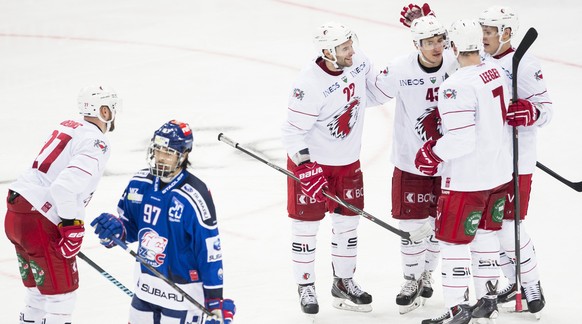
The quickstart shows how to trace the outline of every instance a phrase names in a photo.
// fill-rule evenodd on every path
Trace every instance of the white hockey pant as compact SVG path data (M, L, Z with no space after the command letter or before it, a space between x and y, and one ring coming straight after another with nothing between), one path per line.
M474 283L476 299L478 300L487 294L487 282L491 281L493 285L497 284L499 277L499 249L500 247L496 231L478 229L476 234L473 240L470 244L470 248L472 261L472 272Z
M520 224L520 263L521 281L523 286L527 286L532 285L538 282L540 278L537 266L538 263L534 245L524 226L525 222L523 220ZM514 221L512 220L503 220L503 225L498 234L501 247L500 263L503 273L510 283L515 282L515 275L516 271L515 264L515 249L516 251Z
M332 262L334 271L334 275L340 278L352 278L355 272L357 256L357 239L358 241L357 229L359 222L360 216L346 216L335 213L331 214L332 224L332 236L331 240L332 248Z

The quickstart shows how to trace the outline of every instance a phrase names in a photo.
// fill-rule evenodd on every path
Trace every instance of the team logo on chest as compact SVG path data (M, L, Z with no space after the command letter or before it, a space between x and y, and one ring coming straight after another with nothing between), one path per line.
M416 120L415 129L417 133L423 141L434 140L438 140L443 134L441 119L440 115L436 107L430 107Z
M141 237L137 254L147 263L151 265L156 268L163 264L166 256L165 251L166 247L168 243L168 239L164 237L159 235L156 231L150 228L144 228L139 231L138 235Z
M360 97L354 97L352 101L351 101L342 108L337 115L334 116L332 121L329 123L327 125L331 135L336 138L342 139L350 134L357 121L359 113L360 107Z

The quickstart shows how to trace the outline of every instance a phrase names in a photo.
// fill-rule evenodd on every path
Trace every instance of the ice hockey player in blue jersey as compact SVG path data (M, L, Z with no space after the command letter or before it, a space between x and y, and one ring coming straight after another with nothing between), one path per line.
M116 245L110 238L114 236L129 243L138 242L137 254L206 308L218 316L221 320L209 319L203 321L202 312L164 281L156 276L140 263L135 263L139 268L137 282L130 309L129 324L187 323L222 324L231 324L235 311L233 300L223 298L223 267L221 246L214 203L209 190L203 182L187 170L189 164L188 155L192 150L193 140L192 131L187 123L171 120L155 131L147 152L149 168L141 170L130 180L118 204L118 217L108 213L101 214L91 223L102 244L109 248Z

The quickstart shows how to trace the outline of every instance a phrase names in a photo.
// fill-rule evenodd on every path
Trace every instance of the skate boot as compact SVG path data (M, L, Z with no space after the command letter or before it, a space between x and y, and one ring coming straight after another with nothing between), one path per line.
M370 312L372 309L371 304L372 300L372 296L362 290L352 278L334 278L331 293L334 298L333 305L335 308L360 312Z
M477 301L476 305L474 305L472 309L472 313L473 323L486 324L491 323L495 323L495 319L497 318L499 313L497 305L497 294L496 292L497 284L493 285L491 281L487 281L487 287L488 293Z
M305 285L299 285L298 291L300 298L300 305L303 312L307 314L317 314L319 310L319 307L316 295L315 288L314 284L307 284Z
M433 295L433 291L432 284L434 281L432 278L432 272L426 270L422 273L421 277L422 283L421 296L424 298L429 298Z
M405 314L412 311L417 308L422 304L420 295L422 290L422 280L415 280L414 277L407 277L402 287L400 293L396 297L396 304L399 305L399 314Z
M545 306L545 300L541 286L540 282L539 280L536 284L525 287L522 287L522 294L524 295L527 302L527 305L529 312L535 315L537 319L541 319L541 311Z
M509 283L506 287L502 289L498 292L497 301L498 304L502 304L510 302L515 300L515 296L517 292L516 285L515 283Z
M471 320L471 306L464 304L460 304L450 308L447 312L440 316L435 318L430 319L426 319L421 322L423 324L469 324Z

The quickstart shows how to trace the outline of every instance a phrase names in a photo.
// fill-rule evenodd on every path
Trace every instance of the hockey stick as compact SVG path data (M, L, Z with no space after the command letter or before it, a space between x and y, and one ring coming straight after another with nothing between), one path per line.
M212 313L206 308L173 282L151 265L145 260L134 252L127 244L118 238L114 236L110 237L113 242L122 248L132 256L156 276L161 279L183 296L186 299L191 302L194 306L200 310L209 318L219 320L218 316Z
M84 254L80 251L77 255L77 256L86 262L103 276L128 295L128 296L133 297L133 292L116 279L106 271L103 269Z
M516 299L515 311L519 312L523 310L522 306L521 285L521 260L520 251L521 247L520 243L520 201L519 190L518 147L518 134L517 127L513 127L513 171L514 193L514 221L515 243L516 273ZM519 64L524 55L537 38L538 34L534 28L530 28L515 51L512 60L512 101L516 103L518 99L517 74Z
M340 198L323 191L323 194L328 198L371 221L396 234L405 239L410 240L411 234L410 232L403 231L392 226L378 219L372 215L352 205ZM297 181L300 181L293 173L274 164L262 158L250 151L246 149L236 142L227 137L222 132L218 136L218 140L227 144L264 163L276 170ZM421 232L430 230L426 228L422 228L418 230L420 234ZM428 225L431 232L432 228ZM430 235L429 231L426 236Z
M541 163L537 161L536 166L556 179L565 184L569 187L573 189L578 192L582 192L582 181L580 182L573 182L566 179L559 175L555 172Z

